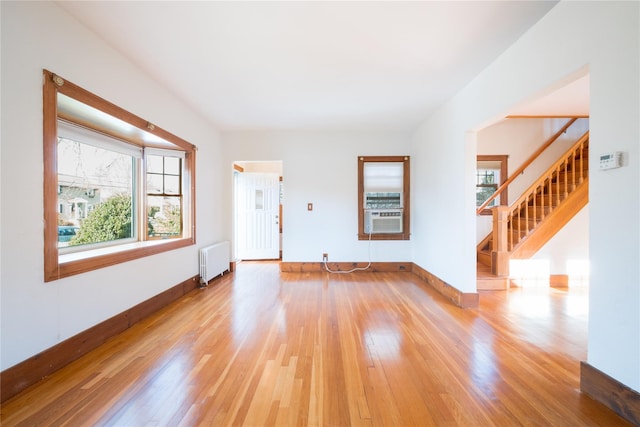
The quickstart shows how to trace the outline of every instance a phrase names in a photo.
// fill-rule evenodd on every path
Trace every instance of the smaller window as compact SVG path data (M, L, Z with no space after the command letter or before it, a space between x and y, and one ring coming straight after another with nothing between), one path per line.
M358 162L358 236L360 240L408 240L410 235L409 175L409 156L390 156L370 157L360 156Z
M499 169L478 169L476 173L476 206L479 207L496 192L500 178L500 173ZM496 199L494 199L489 203L488 207L496 206Z
M490 198L507 179L507 155L483 155L477 157L476 182L476 208L480 207L483 203ZM482 210L481 214L486 215L491 214L491 208L495 206L508 204L507 189L504 189L496 198L492 200L486 208Z
M147 236L151 239L163 239L181 237L183 228L182 219L183 204L182 185L182 156L167 150L159 150L145 149L147 196Z

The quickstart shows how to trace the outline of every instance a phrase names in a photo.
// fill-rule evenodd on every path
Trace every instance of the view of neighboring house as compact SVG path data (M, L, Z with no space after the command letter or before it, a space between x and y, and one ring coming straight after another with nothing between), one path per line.
M67 246L69 241L76 235L84 219L86 219L88 214L94 210L96 205L101 202L99 189L82 187L77 186L75 178L66 180L59 176L58 207L58 235L59 247Z
M79 186L73 177L66 181L59 175L59 225L69 225L80 226L82 221L94 209L96 205L102 201L100 189Z

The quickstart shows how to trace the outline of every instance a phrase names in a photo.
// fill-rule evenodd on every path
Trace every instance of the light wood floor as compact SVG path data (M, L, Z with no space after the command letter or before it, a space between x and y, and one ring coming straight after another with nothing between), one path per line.
M279 273L278 263L240 263L236 272L202 290L197 290L2 405L1 426L67 425L72 426L275 425L474 426L604 426L627 425L609 409L579 393L579 362L586 359L587 291L517 290L481 293L479 308L463 310L452 305L410 273L364 273L332 275L325 273Z

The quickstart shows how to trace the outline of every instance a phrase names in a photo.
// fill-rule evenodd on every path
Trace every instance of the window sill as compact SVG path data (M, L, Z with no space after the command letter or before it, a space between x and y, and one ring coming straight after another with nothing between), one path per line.
M51 281L66 277L91 271L105 267L164 252L188 246L195 244L195 239L191 238L181 238L183 239L161 240L139 242L73 253L66 254L58 256L57 270L49 274L45 273L45 281Z

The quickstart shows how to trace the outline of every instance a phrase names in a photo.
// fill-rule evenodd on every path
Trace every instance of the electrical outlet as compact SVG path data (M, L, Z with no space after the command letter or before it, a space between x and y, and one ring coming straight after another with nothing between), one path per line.
M328 253L323 253L323 262L327 262L328 260Z

